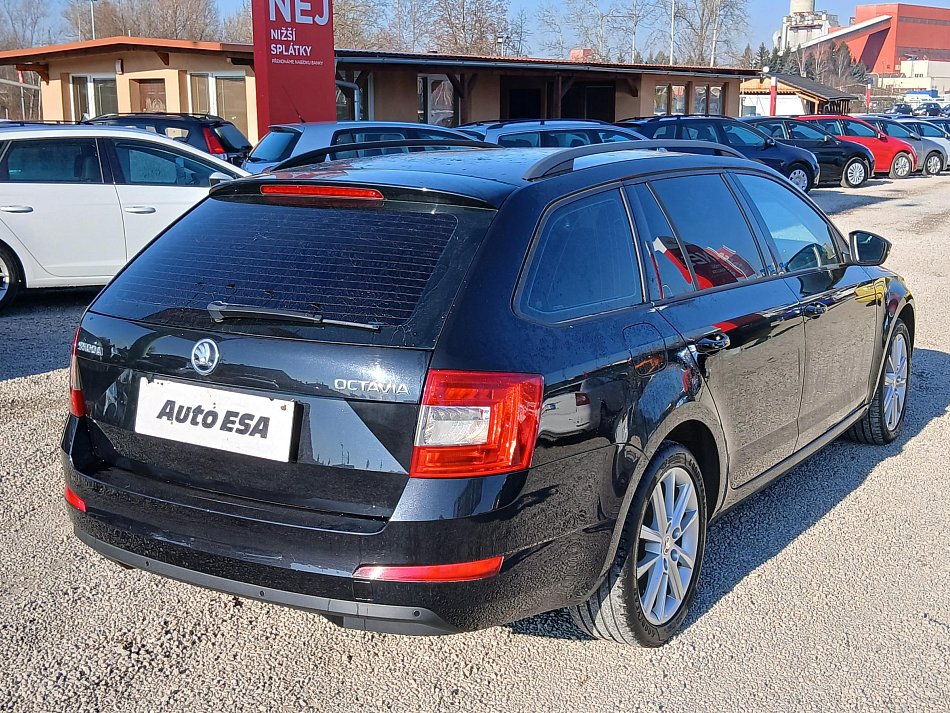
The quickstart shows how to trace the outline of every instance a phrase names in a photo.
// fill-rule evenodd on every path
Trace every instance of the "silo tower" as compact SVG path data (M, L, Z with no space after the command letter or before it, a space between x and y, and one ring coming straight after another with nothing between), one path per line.
M813 13L815 10L815 0L791 0L790 14L803 13Z

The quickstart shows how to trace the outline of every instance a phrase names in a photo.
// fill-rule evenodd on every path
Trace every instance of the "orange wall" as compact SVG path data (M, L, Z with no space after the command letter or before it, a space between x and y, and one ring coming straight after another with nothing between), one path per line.
M846 42L852 54L874 73L890 73L899 72L900 62L904 54L916 54L919 58L950 62L950 9L929 7L900 3L861 5L857 7L855 18L858 23L883 15L889 15L893 18L888 28ZM931 21L927 23L907 21L911 19L921 19Z

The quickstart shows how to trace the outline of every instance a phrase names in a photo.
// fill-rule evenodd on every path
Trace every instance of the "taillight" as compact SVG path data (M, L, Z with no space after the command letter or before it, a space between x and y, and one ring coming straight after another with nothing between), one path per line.
M82 417L86 416L84 399L77 357L77 346L79 338L80 330L78 328L74 339L71 354L69 372L70 412L73 416Z
M412 582L450 582L471 581L495 576L499 573L503 559L502 555L482 560L450 564L432 565L409 565L393 566L365 565L358 568L354 574L355 578L379 581Z
M216 135L209 127L203 127L203 134L208 147L208 152L213 155L222 155L227 153L225 149Z
M575 392L575 402L576 406L585 406L590 405L590 398L588 394L580 392Z
M425 387L411 462L410 477L429 478L446 478L484 476L522 470L529 467L537 438L544 380L539 375L434 370L429 373Z
M86 513L86 503L67 485L65 487L64 496L67 503L81 512Z

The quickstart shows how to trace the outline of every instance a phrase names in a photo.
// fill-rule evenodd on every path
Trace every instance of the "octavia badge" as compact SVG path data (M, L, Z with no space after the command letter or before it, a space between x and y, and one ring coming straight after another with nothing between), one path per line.
M208 375L216 368L220 356L218 347L216 343L209 339L202 339L196 343L192 350L191 359L191 363L196 372L202 375Z

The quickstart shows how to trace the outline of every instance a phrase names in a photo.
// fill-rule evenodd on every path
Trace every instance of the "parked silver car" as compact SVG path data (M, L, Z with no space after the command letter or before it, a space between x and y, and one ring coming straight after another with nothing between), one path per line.
M470 136L454 130L421 123L359 121L294 123L269 126L269 131L249 155L242 168L252 173L263 173L279 163L303 153L335 145L410 140L472 140ZM371 149L356 152L359 158L389 152L400 152L408 149Z
M569 148L602 143L621 142L646 139L643 135L631 129L618 127L604 122L587 120L509 120L472 123L459 126L458 130L477 140L500 145L504 147L550 147Z
M903 121L878 115L864 115L859 118L871 124L888 136L906 141L913 147L918 157L917 170L922 171L924 175L935 175L950 167L950 152L942 145L928 138L924 138Z

